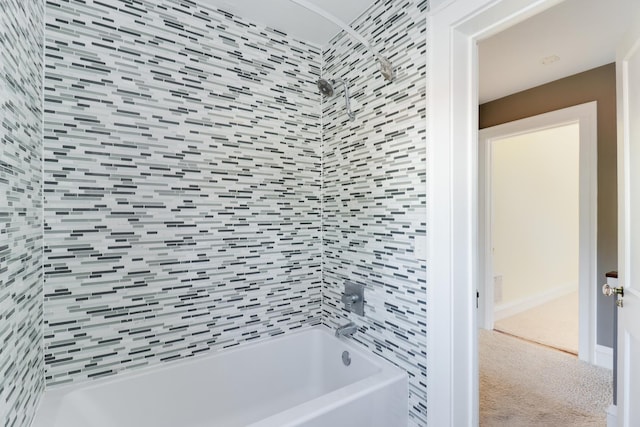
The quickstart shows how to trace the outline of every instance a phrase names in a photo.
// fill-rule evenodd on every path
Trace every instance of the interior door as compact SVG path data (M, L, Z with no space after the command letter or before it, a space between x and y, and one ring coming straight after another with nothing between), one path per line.
M620 48L616 60L618 93L618 180L619 192L618 197L619 219L619 281L623 294L619 296L618 320L618 406L617 410L618 426L631 427L640 425L640 236L640 19L636 18Z

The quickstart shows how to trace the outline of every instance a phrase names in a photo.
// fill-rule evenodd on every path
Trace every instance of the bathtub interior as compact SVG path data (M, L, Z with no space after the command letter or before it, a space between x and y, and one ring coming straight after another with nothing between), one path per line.
M208 356L200 356L188 361L173 362L162 367L149 368L135 374L130 374L77 387L55 389L48 391L33 427L138 427L143 426L166 427L245 426L351 385L368 380L383 371L383 364L355 347L333 337L321 326L298 333L293 333ZM342 360L342 352L349 351L351 363L346 367Z

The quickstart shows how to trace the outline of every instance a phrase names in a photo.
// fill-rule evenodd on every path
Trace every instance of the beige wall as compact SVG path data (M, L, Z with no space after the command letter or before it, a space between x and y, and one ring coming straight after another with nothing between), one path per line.
M502 299L499 304L516 303L554 291L565 292L578 289L579 257L579 127L578 123L491 141L492 149L493 247L493 272L502 276Z
M609 64L490 102L480 105L480 129L588 102L597 100L598 150L598 164L597 279L598 284L605 283L605 272L617 269L617 195L616 172L616 99L615 64ZM613 343L613 302L598 294L598 340L598 344L611 347Z

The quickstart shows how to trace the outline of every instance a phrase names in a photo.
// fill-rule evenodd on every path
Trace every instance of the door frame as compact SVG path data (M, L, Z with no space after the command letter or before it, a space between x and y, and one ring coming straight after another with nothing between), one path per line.
M492 143L497 140L576 123L579 125L579 268L578 276L579 300L579 359L594 365L596 361L596 299L597 285L596 281L597 249L597 101L585 103L529 117L479 130L479 166L478 193L479 207L478 214L479 222L478 277L479 301L479 326L491 330L494 325L494 309L492 239L492 169Z
M426 176L428 249L427 290L427 421L429 426L478 426L478 397L479 393L476 295L478 218L477 214L478 116L478 64L477 41L495 34L563 1L561 0L432 0L431 8L427 14L427 104L427 167Z

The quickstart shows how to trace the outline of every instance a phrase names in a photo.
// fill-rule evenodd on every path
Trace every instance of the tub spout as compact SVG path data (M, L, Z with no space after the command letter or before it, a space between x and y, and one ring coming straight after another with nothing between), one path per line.
M357 325L353 322L348 322L350 323L338 327L335 332L335 336L339 338L339 337L344 336L350 336L354 334L357 330Z

